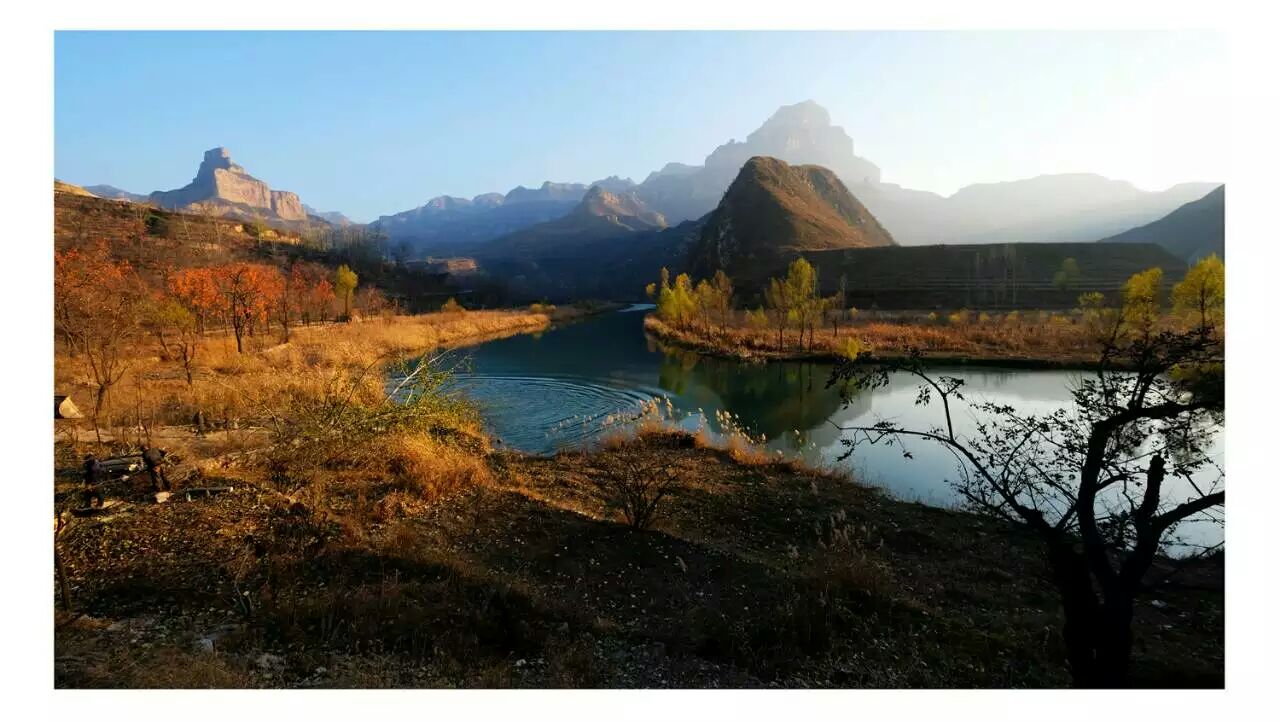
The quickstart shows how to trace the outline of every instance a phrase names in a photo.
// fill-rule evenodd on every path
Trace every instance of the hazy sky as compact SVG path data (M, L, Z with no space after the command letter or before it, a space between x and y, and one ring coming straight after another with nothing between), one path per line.
M669 161L699 163L716 145L748 135L779 106L811 98L824 106L853 139L856 152L881 166L884 181L947 194L964 185L1060 172L1094 172L1156 190L1179 182L1227 180L1226 43L1221 36L1203 33L1060 32L640 33L254 33L60 33L55 40L55 175L74 184L109 183L137 193L180 187L192 178L204 150L221 144L254 175L322 210L340 210L361 221L411 208L438 194L469 196L552 180L586 182L614 174L640 179Z

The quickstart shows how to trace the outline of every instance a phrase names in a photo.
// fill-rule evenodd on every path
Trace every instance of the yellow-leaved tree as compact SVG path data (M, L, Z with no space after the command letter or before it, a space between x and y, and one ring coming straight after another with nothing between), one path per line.
M1132 275L1125 284L1123 314L1124 320L1132 330L1144 335L1149 335L1154 329L1160 313L1163 278L1163 270L1157 266Z
M342 264L336 269L334 288L338 297L342 300L345 318L350 321L350 313L351 305L358 282L358 276L347 264Z
M1200 324L1213 323L1221 324L1225 308L1225 267L1222 260L1216 254L1200 259L1187 273L1181 281L1173 287L1171 295L1174 311L1185 318L1190 317Z

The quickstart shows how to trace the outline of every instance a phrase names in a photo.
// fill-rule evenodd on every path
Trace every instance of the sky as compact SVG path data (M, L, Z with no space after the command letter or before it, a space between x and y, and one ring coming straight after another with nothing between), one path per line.
M613 174L640 180L669 161L699 164L717 145L749 135L780 106L810 99L824 106L853 139L855 153L881 166L884 181L947 195L967 184L1015 180L1047 173L1093 172L1156 191L1183 181L1226 181L1228 163L1227 48L1223 36L1205 32L703 32L235 32L58 32L55 37L55 177L82 185L106 183L140 194L180 187L192 180L204 150L224 145L234 160L275 189L295 191L313 209L338 210L361 222L415 207L440 194L464 196L556 181L590 182Z

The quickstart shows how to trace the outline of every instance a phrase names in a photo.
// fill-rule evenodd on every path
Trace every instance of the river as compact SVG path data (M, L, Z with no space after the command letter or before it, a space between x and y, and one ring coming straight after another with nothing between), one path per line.
M514 336L463 350L456 385L479 406L500 445L536 454L579 445L608 431L607 419L635 412L643 401L657 397L669 399L678 423L692 429L704 424L718 434L717 412L730 412L749 433L765 437L767 448L820 465L845 467L860 482L883 488L897 498L946 507L959 506L960 498L948 481L957 475L954 455L924 440L907 446L912 458L904 458L902 447L860 445L849 459L838 460L846 450L838 425L867 425L888 418L914 429L940 425L940 407L915 405L917 383L901 374L889 386L859 395L846 407L835 390L826 388L831 364L792 362L753 364L664 349L644 334L643 318L649 307L638 306L557 327L539 334ZM967 401L1007 403L1022 412L1048 412L1071 404L1070 390L1084 371L964 367L935 370L964 379ZM1221 538L1221 527L1206 523L1184 524L1184 539L1194 543L1213 543ZM964 408L954 415L959 435L972 431L977 418ZM1185 481L1170 478L1166 483L1170 499L1191 493ZM1225 459L1221 433L1209 451L1219 467ZM1213 481L1219 472L1208 469L1198 481Z

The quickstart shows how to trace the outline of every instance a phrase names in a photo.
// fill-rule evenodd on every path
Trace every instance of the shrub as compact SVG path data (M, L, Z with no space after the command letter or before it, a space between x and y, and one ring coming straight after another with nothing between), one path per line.
M659 456L644 455L624 450L611 456L609 468L602 477L597 478L595 482L607 506L620 512L626 524L634 529L648 529L655 518L662 500L668 496L676 482L676 472L673 465Z
M855 337L847 337L841 341L839 348L840 355L848 359L853 360L857 358L860 353L864 350L861 341Z
M401 487L412 492L423 501L432 501L457 490L491 482L492 476L484 457L484 449L471 448L480 444L460 438L444 440L430 434L416 433L394 436L387 440L387 470Z
M441 312L448 314L462 314L466 312L466 309L461 306L455 299L451 297L444 304L441 309Z

